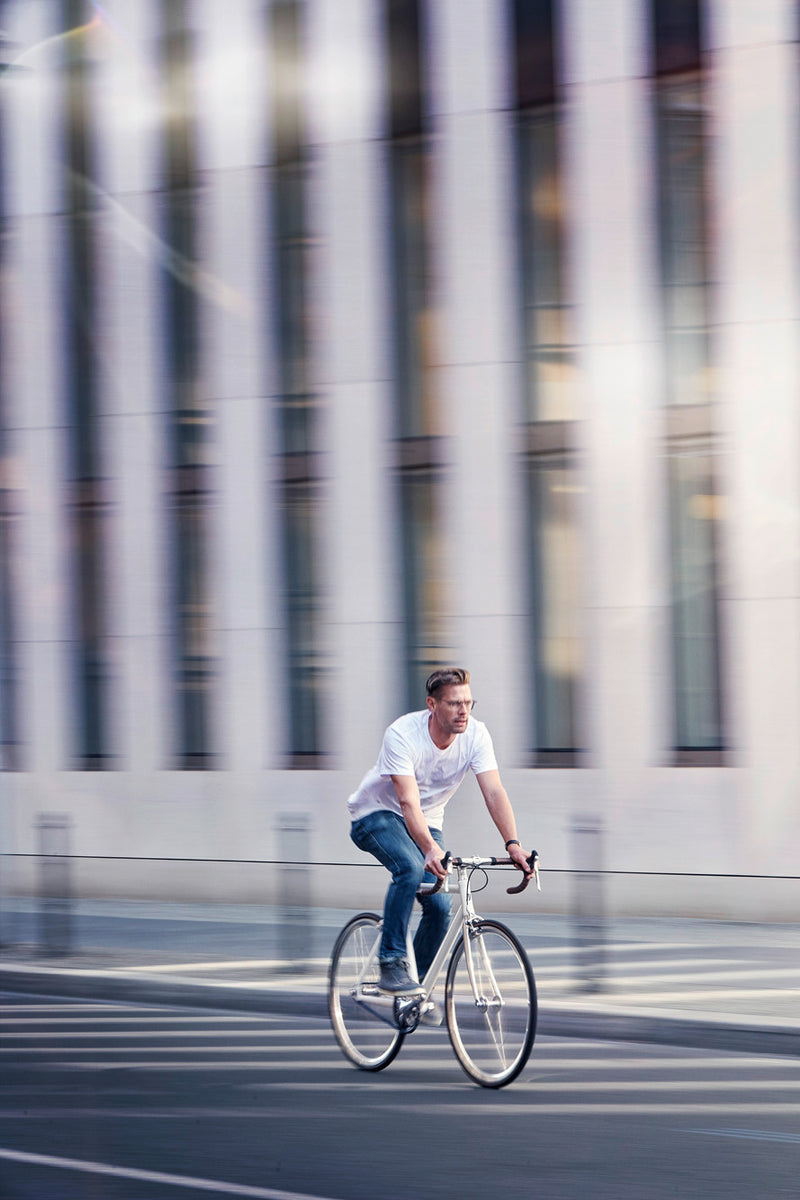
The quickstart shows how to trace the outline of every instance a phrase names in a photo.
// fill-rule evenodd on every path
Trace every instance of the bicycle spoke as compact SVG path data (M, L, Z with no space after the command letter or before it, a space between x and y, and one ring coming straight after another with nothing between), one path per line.
M394 1021L392 1000L382 1000L375 992L379 971L377 944L380 934L380 920L375 914L360 914L348 923L339 936L332 955L329 978L329 1010L334 1033L345 1055L358 1067L365 1070L380 1070L391 1062L399 1051L404 1035L397 1027Z
M488 921L478 924L467 948L463 939L456 946L448 973L446 992L446 1012L451 1042L460 1063L469 1076L485 1087L498 1087L510 1082L519 1074L528 1059L535 1034L536 1016L536 993L531 969L524 951L512 933L499 923Z

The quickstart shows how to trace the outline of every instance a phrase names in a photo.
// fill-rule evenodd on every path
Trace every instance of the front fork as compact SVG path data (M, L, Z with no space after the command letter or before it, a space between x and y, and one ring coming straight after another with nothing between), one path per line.
M468 976L477 1008L484 1011L492 1007L501 1007L503 1002L480 931L480 918L475 912L471 897L467 892L466 877L462 871L459 878L459 885L465 918L464 952ZM486 996L481 987L481 983L490 985L491 994ZM479 981L477 968L478 964L481 968Z

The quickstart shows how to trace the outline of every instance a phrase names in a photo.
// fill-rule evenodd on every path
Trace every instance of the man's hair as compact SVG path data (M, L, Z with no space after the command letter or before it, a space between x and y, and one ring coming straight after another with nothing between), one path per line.
M428 696L433 696L444 687L451 685L465 685L470 683L470 674L468 670L458 667L439 668L428 677L426 684L426 692Z

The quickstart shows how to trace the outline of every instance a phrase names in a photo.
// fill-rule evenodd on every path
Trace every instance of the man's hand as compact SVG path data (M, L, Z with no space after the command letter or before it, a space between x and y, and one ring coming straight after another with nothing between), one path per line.
M440 879L446 878L447 872L442 865L441 860L444 856L440 846L436 845L426 854L424 864L425 870L433 874Z
M528 862L531 852L517 845L512 844L508 848L507 852L517 868L522 871L527 875L531 874L532 868Z

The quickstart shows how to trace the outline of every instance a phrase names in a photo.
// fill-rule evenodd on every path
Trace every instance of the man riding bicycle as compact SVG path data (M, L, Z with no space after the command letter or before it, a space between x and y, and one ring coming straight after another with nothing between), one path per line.
M386 730L379 758L347 802L352 821L351 838L359 848L375 856L393 875L384 906L382 938L379 953L381 990L400 996L422 991L417 979L412 978L407 955L407 932L417 891L425 876L444 877L442 823L445 806L469 770L473 770L491 816L505 844L506 852L520 871L530 874L529 853L518 842L514 812L501 779L487 726L471 717L475 702L471 694L469 672L462 667L435 670L426 681L427 708L398 717ZM448 895L438 892L422 900L423 913L413 944L418 973L423 979L447 930L450 912Z

